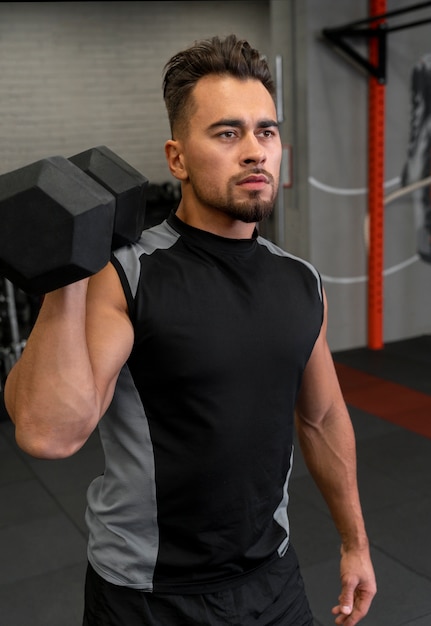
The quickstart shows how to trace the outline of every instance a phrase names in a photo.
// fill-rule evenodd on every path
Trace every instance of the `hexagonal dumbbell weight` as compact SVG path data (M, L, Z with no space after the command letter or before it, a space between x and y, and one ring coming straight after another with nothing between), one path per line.
M0 273L26 292L35 295L43 294L96 273L108 263L112 249L136 240L142 231L145 214L145 189L149 181L103 145L67 159L61 156L50 157L0 176Z
M98 146L69 158L69 160L106 189L115 197L116 203L112 244L113 249L117 248L137 240L144 228L146 197L146 192L148 185L148 179L106 146Z

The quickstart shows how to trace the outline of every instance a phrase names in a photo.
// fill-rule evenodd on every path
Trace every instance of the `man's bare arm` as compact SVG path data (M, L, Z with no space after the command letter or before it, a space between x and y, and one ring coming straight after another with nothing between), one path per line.
M344 401L326 338L326 303L325 299L325 318L322 329L304 373L296 410L296 422L299 441L308 468L329 507L332 517L341 537L341 578L342 588L338 605L332 610L336 616L335 623L354 626L366 615L376 591L376 583L369 552L369 545L359 498L357 482L355 437L349 414Z
M125 300L118 276L110 263L100 272L89 280L84 280L47 294L22 355L9 374L5 387L5 402L7 410L16 428L16 439L21 448L33 456L47 458L57 458L71 455L83 445L108 407L112 397L118 375L131 350L133 342L133 331L128 314Z

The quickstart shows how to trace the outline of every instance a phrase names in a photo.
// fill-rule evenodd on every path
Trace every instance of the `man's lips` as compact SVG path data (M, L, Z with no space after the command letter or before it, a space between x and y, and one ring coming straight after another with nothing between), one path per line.
M269 182L268 178L264 175L262 174L258 174L260 175L254 174L256 175L250 175L240 180L237 184L241 186L243 185L252 186L254 185L261 186L268 184Z

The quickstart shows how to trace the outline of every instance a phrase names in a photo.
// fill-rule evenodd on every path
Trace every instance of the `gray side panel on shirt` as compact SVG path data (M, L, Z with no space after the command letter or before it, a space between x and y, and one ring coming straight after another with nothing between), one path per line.
M106 458L105 472L92 482L88 490L88 506L86 516L89 534L88 558L95 570L104 578L112 583L148 591L152 591L154 570L157 558L159 541L153 448L145 411L127 366L121 371L113 401L99 425L100 435Z

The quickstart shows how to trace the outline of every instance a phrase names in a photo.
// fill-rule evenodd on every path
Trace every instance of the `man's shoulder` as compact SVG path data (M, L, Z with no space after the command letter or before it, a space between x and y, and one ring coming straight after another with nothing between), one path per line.
M320 276L319 272L315 266L311 262L288 251L282 248L273 242L261 236L258 236L257 239L258 244L266 248L268 252L278 257L283 257L306 268L320 281Z

